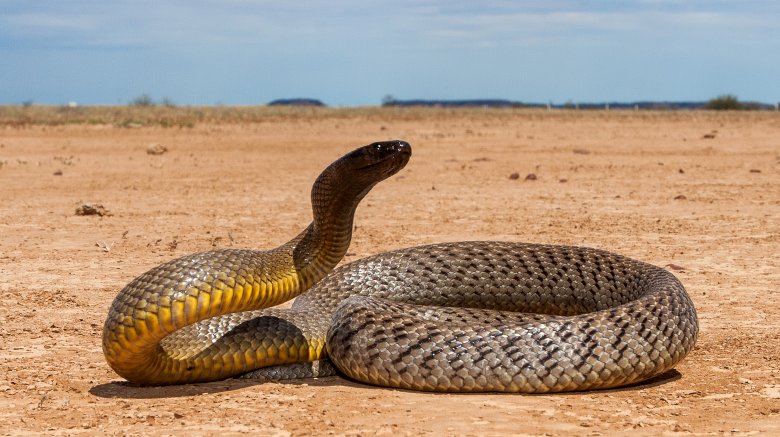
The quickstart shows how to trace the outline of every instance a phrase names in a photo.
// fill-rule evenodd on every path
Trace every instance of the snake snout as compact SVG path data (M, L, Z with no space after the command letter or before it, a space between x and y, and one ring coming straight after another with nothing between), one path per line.
M411 156L411 146L408 142L401 140L393 140L391 141L375 143L376 147L388 149L388 153L401 155L402 156Z
M400 140L389 141L387 148L391 150L391 155L394 159L396 164L394 169L392 170L391 174L393 174L404 167L408 162L411 156L411 145L407 142Z

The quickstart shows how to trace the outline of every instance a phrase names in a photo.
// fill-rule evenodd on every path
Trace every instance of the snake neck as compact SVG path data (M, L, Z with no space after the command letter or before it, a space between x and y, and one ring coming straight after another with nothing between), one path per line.
M375 186L376 182L353 181L353 183L346 184L338 166L334 166L321 174L313 186L311 195L312 201L313 222L300 234L287 245L292 248L292 259L296 271L303 281L300 292L304 291L320 280L338 264L346 253L351 241L354 217L358 205L368 192Z
M322 347L296 347L280 350L275 346L247 350L241 341L222 338L217 342L207 335L181 334L189 341L177 346L175 334L188 326L212 320L217 316L271 307L295 297L308 289L330 272L344 256L350 243L355 210L362 199L378 182L392 175L405 165L411 153L407 143L389 142L369 145L352 152L332 164L319 176L312 189L313 222L293 240L273 250L261 251L228 249L194 254L166 262L137 277L121 290L112 304L103 330L103 348L107 362L116 372L130 381L143 384L176 383L221 379L262 366L315 359Z
M300 284L296 294L299 294L312 286L324 277L337 265L347 252L351 239L351 221L347 225L336 227L319 226L314 222L295 239L289 245L292 252L292 259L294 270L300 278Z

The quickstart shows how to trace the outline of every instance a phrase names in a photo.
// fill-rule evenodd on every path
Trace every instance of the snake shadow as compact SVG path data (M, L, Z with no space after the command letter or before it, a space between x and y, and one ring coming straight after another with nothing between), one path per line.
M215 394L233 391L266 384L275 384L301 386L326 387L334 386L391 390L386 388L373 386L350 380L340 376L328 376L319 378L273 381L246 379L229 379L213 382L164 386L143 386L120 380L96 385L88 390L90 394L101 398L128 399L151 399L187 397L208 394Z
M351 380L342 376L330 376L328 377L279 381L270 381L247 379L230 379L214 382L166 386L142 386L123 381L115 381L96 385L89 390L90 394L103 398L138 399L151 399L187 397L208 394L215 394L243 389L268 383L297 386L326 387L347 387L378 390L416 393L420 392L409 390L374 386ZM658 387L679 380L683 375L678 371L674 369L645 381L617 388L576 392L555 393L556 396L575 396L587 393L611 393L627 391L638 391ZM453 395L450 393L428 392L432 396ZM463 393L462 396L475 395L483 395L487 393ZM543 396L551 394L536 394L535 396Z
M682 374L677 369L672 369L661 374L646 380L623 386L607 389L589 390L585 391L571 392L556 393L556 395L568 396L586 393L616 393L630 391L640 391L662 386L669 383L677 381L682 378Z
M263 381L229 379L227 380L203 383L163 386L143 386L131 383L123 380L110 382L96 385L89 389L89 393L95 396L103 398L140 399L175 398L227 392L262 384Z
M674 368L664 373L656 376L647 380L623 386L609 389L598 389L569 392L551 393L523 394L527 396L575 396L590 393L614 393L628 391L639 391L659 387L672 382L677 381L682 378L682 374ZM352 380L343 375L339 374L338 376L304 380L297 380L277 381L278 384L289 385L302 385L324 387L336 386L362 388L374 390L380 390L415 393L420 393L419 391L404 389L375 386ZM463 396L492 394L504 396L513 395L509 393L491 392L459 393L441 392L426 392L424 393L436 396L438 395L449 396L454 394Z

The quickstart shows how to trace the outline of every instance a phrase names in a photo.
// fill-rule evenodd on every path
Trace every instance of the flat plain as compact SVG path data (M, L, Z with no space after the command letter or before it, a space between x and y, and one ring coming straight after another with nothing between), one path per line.
M0 112L0 434L5 435L228 435L248 433L263 435L729 435L780 434L780 112L692 112L399 109L151 108L7 108ZM391 249L436 242L466 240L504 240L599 247L668 268L682 281L697 307L701 330L696 348L676 369L649 383L620 389L556 395L432 394L372 387L337 377L279 383L260 383L240 380L167 387L135 387L124 382L104 363L100 336L109 305L121 286L158 263L193 252L222 248L273 248L293 237L311 221L309 194L312 182L326 165L357 146L393 137L410 141L413 157L404 171L377 186L358 208L352 245L344 262ZM82 204L101 204L100 214L76 215Z

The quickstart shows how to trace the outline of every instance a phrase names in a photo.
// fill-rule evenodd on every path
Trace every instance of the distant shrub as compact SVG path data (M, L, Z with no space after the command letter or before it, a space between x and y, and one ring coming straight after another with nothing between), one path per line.
M131 100L130 103L131 106L146 107L154 106L155 104L151 96L147 94L143 94Z
M708 101L706 105L705 104L705 109L716 110L736 110L747 109L742 103L740 103L737 97L733 95L721 95Z

